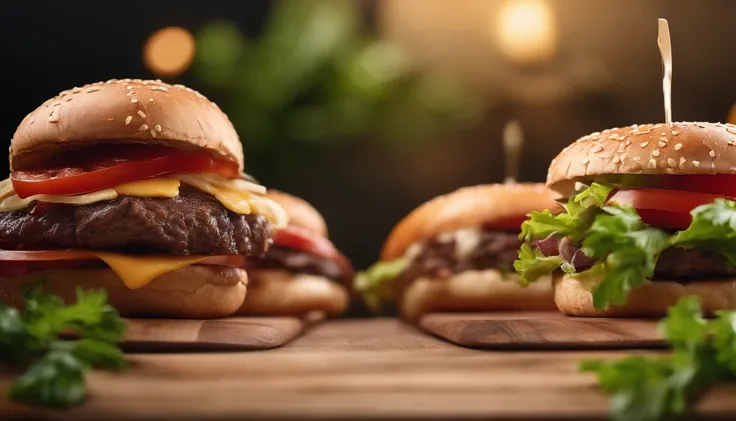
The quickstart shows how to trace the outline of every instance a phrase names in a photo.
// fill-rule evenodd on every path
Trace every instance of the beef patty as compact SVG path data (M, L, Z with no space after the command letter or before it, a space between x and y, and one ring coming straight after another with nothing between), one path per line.
M352 279L353 273L345 268L343 268L334 261L312 254L291 248L276 246L272 246L263 258L249 263L249 268L256 269L281 269L289 272L310 274L323 276L334 281L347 283Z
M684 281L718 277L732 276L736 275L736 267L729 266L725 258L711 251L695 249L686 249L673 247L664 250L660 255L655 268L655 278ZM566 238L559 242L557 249L560 256L575 267L576 271L583 271L592 266L595 262L584 254L578 245ZM553 252L555 248L550 245L557 240L549 239L537 244L539 249L546 255L557 254Z
M0 249L23 250L43 250L64 248L109 250L130 253L165 253L177 255L201 254L206 255L230 255L263 256L271 242L271 225L265 217L258 215L240 215L228 210L212 196L194 189L182 187L179 196L172 198L144 198L128 196L121 196L116 199L78 206L35 202L22 210L0 213Z
M475 270L498 269L505 272L513 272L513 263L518 257L518 253L521 243L518 232L507 232L485 229L480 232L480 236L477 246L465 256L459 257L456 252L457 240L443 241L439 239L434 239L422 244L419 252L402 274L402 278L414 280L419 277L424 276L435 278L447 278L464 271Z

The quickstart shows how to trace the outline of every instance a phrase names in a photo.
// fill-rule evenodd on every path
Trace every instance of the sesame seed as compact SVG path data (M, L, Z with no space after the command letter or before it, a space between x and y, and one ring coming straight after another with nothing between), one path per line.
M661 137L659 140L659 141L664 142L665 142L665 143L669 141L666 137Z
M680 132L676 130L672 130L671 133L674 137L675 136L679 135Z
M128 91L126 94L126 96L131 96L135 94L135 91Z
M654 149L652 152L652 154L654 157L658 157L660 154L660 153L659 149Z
M608 137L611 140L617 140L619 139L619 135L617 134L613 134Z
M656 160L652 159L651 158L648 162L648 168L656 168Z
M711 157L715 157L716 155L715 151L711 150L709 153L710 158Z
M661 136L666 136L666 134L667 133L663 132L662 131Z
M138 101L138 99L137 98L133 98L129 101L132 103L137 103Z
M680 169L684 169L684 164L686 163L686 159L683 157L681 157L679 161L679 167Z
M129 117L126 117L125 121L125 125L129 125L131 122L133 118L132 116L127 116Z
M667 143L662 141L659 141L658 144L659 147L662 148L666 147Z
M604 149L601 145L597 145L593 150L594 153L598 153L604 150Z
M141 110L138 110L137 113L140 117L145 119L146 118L146 114Z
M134 88L130 85L129 85L127 86L126 87L127 90L131 90Z
M149 81L143 81L142 83L143 85L147 85L151 82Z
M138 131L145 131L149 129L148 125L144 123L145 124L143 124L139 127Z
M168 89L162 86L152 86L152 90L155 91L160 91L167 92L168 90Z
M696 126L700 128L706 128L706 125L702 123L696 123Z
M155 82L158 83L162 83L162 80L160 79L156 79Z
M154 98L149 98L149 102L153 102L154 100Z
M156 131L153 129L151 129L150 132L151 136L155 138L156 136Z
M85 92L90 93L96 92L102 90L98 87L92 87L90 88Z
M667 161L669 166L674 168L676 165L676 161L674 159L670 158L668 158Z
M70 96L69 96L63 101L68 102L72 101L74 97Z
M59 101L54 103L53 102L52 107L56 107L61 105L61 102Z
M630 140L626 140L625 145L625 146L629 146L631 145L631 141Z
M694 167L698 167L700 166L700 162L695 160L691 161L691 162Z
M674 148L676 151L681 149L683 145L681 143L677 143L674 147Z
M640 145L641 147L645 147L648 146L649 142L650 141L644 141L646 142L642 142Z
M619 156L614 156L613 161L614 164L618 164L620 161L620 160Z
M76 87L72 90L72 94L76 94L81 92L82 91L81 88L77 87Z
M631 159L635 162L637 162L641 161L641 158L640 157L634 157Z
M729 127L728 128L727 126L726 131L732 134L736 134L736 129Z
M159 125L155 125L154 128L157 132L162 132L162 127Z

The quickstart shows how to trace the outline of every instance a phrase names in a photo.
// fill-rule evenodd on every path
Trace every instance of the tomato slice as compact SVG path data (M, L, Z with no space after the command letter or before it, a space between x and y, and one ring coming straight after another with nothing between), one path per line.
M274 231L273 235L274 245L284 247L291 248L313 254L335 262L344 269L351 270L351 266L346 257L338 251L330 240L314 233L307 229L290 225L285 228Z
M625 189L616 191L607 202L634 206L644 222L650 225L666 229L685 229L690 225L692 218L690 213L695 207L712 202L716 199L724 196L720 195L685 191L654 189Z
M104 266L103 262L99 260L94 252L80 250L21 251L13 250L0 250L0 276L12 277L42 270L96 267ZM195 265L227 266L232 267L244 267L247 263L245 257L240 255L225 255L221 256L209 256Z
M129 145L125 148L112 148L104 154L86 155L87 163L70 161L69 166L37 171L13 171L10 175L13 188L20 199L39 194L73 195L98 191L125 183L177 172L204 173L216 174L228 178L238 177L239 169L236 163L215 158L209 153L198 151L187 151L161 147L136 147Z

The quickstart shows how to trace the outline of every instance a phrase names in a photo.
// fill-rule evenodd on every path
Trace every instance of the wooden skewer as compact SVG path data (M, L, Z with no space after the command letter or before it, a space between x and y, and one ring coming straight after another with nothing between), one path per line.
M518 179L519 161L524 140L523 134L520 123L516 120L512 120L505 125L503 133L503 140L506 177L503 183L516 183Z

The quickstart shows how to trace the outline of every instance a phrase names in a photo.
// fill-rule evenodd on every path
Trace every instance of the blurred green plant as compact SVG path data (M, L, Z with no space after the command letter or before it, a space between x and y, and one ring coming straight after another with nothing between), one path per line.
M212 21L196 32L197 52L193 66L194 73L200 82L217 93L222 108L227 112L243 139L246 152L275 152L295 144L330 144L358 138L385 141L387 145L410 145L412 141L438 137L439 132L455 130L477 121L483 104L456 80L442 75L422 73L413 70L407 56L397 47L375 37L364 27L360 5L356 1L338 0L282 0L274 3L259 37L250 40L230 21Z

